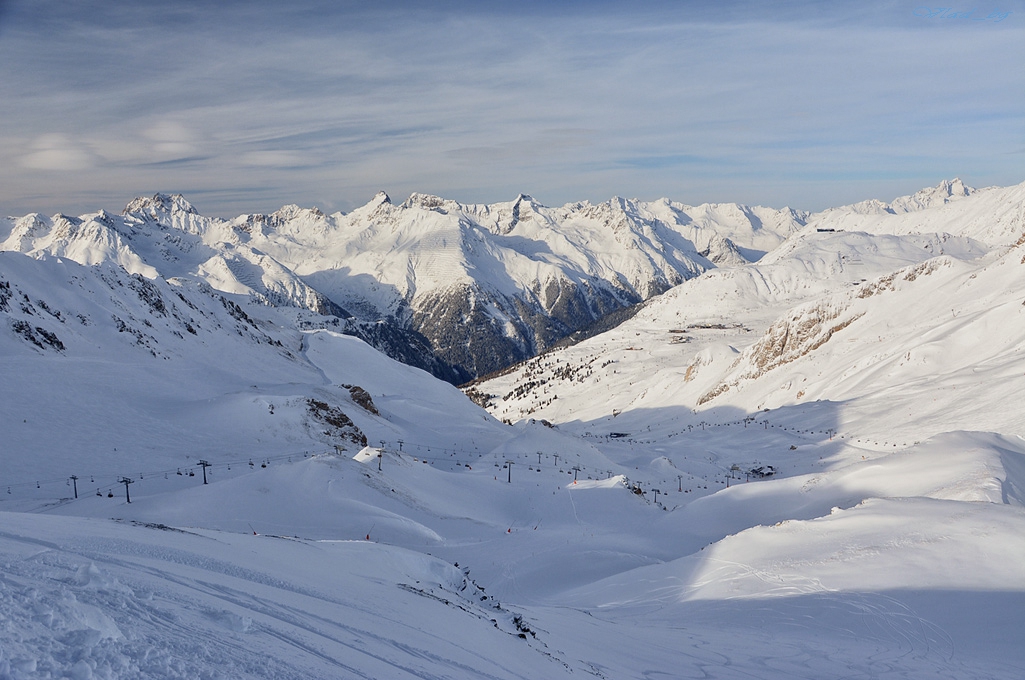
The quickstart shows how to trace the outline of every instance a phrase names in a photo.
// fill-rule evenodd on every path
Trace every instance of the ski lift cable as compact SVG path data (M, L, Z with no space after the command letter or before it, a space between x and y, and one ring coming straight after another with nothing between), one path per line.
M403 440L398 451L393 450L389 453L396 455L412 455L406 448L414 448L419 452L428 451L427 455L419 453L412 457L426 462L437 463L453 463L463 466L470 466L481 463L489 459L496 460L500 458L522 458L529 459L537 455L537 451L513 451L482 453L479 449L472 450ZM9 489L22 489L60 484L66 484L68 477L64 476L57 478L51 478L5 484ZM264 464L287 461L300 456L307 459L311 454L308 449L303 451L296 451L269 456L257 457ZM223 460L209 465L208 469L212 472L221 469L246 465L251 459L247 457L230 460ZM180 467L138 472L139 477L167 475L178 472ZM609 471L585 465L579 465L581 471L603 474ZM117 485L116 475L108 484L93 482L97 489ZM94 480L98 477L102 479L107 476L92 474L87 476ZM325 451L311 455L331 455L333 452ZM753 420L752 423L762 424L762 420ZM841 433L831 431L834 437ZM546 468L539 466L539 471ZM549 457L553 454L543 454Z

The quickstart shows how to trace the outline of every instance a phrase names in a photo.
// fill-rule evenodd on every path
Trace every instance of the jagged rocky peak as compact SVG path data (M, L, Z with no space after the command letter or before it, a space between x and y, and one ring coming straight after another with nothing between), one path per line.
M584 204L580 212L581 216L598 220L606 227L617 229L628 228L628 212L631 208L628 201L620 197L616 196L607 201L593 205Z
M937 186L937 190L944 193L948 196L967 196L976 191L973 187L966 186L959 177L951 180L944 180Z
M295 204L289 204L274 212L270 217L276 221L286 221L304 217L322 218L325 217L324 213L319 209L315 207L311 208L303 208Z
M372 222L378 221L382 223L396 223L395 217L396 209L389 195L383 191L378 191L370 201L364 206L354 211L353 216L357 218Z
M375 223L380 224L397 224L398 216L406 206L406 202L396 207L392 202L391 198L385 191L381 190L376 193L369 201L347 213L339 212L332 215L332 219L352 224L359 224L365 226Z
M536 209L543 207L528 194L520 193L512 204L508 224L501 229L502 233L508 233L520 222L532 220L536 213Z
M402 205L403 208L413 208L417 207L427 209L436 209L455 202L453 202L434 195L413 192Z
M719 266L727 267L732 266L741 266L749 263L734 243L728 238L717 233L713 233L710 237L707 247L699 253L710 261Z
M624 211L634 211L637 209L638 199L634 198L630 199L618 196L614 196L612 200L618 208Z
M122 212L122 215L135 214L142 214L153 215L159 212L170 214L177 213L198 214L197 210L180 194L168 194L158 193L150 198L140 197L131 201Z
M80 218L68 216L62 213L57 213L53 218L53 234L59 238L67 238L71 236L84 221Z
M15 220L13 228L4 246L6 248L12 248L20 250L30 249L33 240L46 234L51 229L51 223L47 218L39 213L31 213Z
M88 221L97 222L109 227L114 225L114 217L104 210L101 210L91 217Z
M248 231L250 226L259 225L266 225L270 223L270 216L262 213L254 213L252 214L244 214L237 217L232 221L232 225L238 228Z
M67 225L76 226L82 224L83 220L76 217L69 216L63 213L57 213L53 218L53 222L55 226L62 225Z

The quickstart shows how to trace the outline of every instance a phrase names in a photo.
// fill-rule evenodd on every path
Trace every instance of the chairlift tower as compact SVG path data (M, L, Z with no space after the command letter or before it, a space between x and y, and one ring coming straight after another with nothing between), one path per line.
M118 480L118 483L122 483L125 485L126 493L126 502L130 504L131 500L130 501L129 484L134 483L134 480L126 477L122 477L122 478Z

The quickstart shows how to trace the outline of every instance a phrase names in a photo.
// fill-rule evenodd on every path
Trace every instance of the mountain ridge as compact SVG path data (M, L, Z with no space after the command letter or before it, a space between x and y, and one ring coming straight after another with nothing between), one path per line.
M439 363L453 367L438 374L457 381L496 370L541 351L614 310L635 304L715 266L741 264L759 256L802 225L803 213L725 204L690 207L664 200L652 203L616 198L601 204L578 203L552 209L523 194L510 203L468 205L416 192L398 206L383 192L347 215L288 205L268 215L249 213L229 220L204 217L179 193L130 200L119 217L102 211L72 219L34 215L7 220L9 230L0 247L30 254L45 252L91 265L107 259L146 277L192 276L226 292L249 294L270 304L291 306L362 323L386 323L397 333L414 333L427 339ZM463 321L476 319L472 331Z
M291 307L342 320L342 328L455 384L499 370L540 353L613 312L647 300L711 269L749 266L805 229L908 235L924 230L975 238L993 245L1013 243L1025 230L1025 186L972 189L956 178L888 202L866 201L817 213L730 203L687 205L664 198L649 202L614 197L602 203L577 202L550 209L524 193L510 202L469 204L417 192L395 205L384 191L346 215L288 204L270 214L246 214L230 219L204 217L182 194L160 194L132 199L118 216L102 211L78 216L32 214L0 221L0 248L31 254L48 253L89 265L108 260L148 278L192 277L225 292L244 294L266 304Z

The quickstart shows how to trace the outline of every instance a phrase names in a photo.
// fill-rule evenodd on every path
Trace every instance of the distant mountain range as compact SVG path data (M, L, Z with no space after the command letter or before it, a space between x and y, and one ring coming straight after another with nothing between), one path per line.
M392 357L458 384L523 361L611 314L659 294L710 269L753 263L809 224L821 229L916 232L929 220L928 231L948 231L989 241L1010 238L1022 218L995 190L973 190L956 179L885 204L875 200L813 214L730 203L689 206L663 199L652 203L617 198L595 205L585 202L549 209L525 194L510 202L487 205L465 204L417 193L396 206L383 192L352 213L327 215L316 209L287 205L274 213L244 215L228 220L202 216L183 196L162 194L132 200L119 216L102 211L80 216L32 214L0 221L0 250L53 255L88 265L109 262L148 279L185 278L205 283L221 292L246 295L263 304L294 308L297 327L326 327L359 337ZM937 219L936 206L948 206Z
M102 211L77 217L32 215L0 221L0 248L36 256L45 253L89 265L108 261L149 279L187 278L208 283L214 290L245 295L264 304L296 308L296 324L327 326L362 338L389 355L456 384L534 355L609 313L637 303L714 267L739 265L756 260L806 223L807 213L730 204L687 206L666 200L649 203L615 198L602 204L576 203L548 209L525 194L508 203L469 205L416 193L397 206L382 192L364 206L348 214L327 215L315 209L289 205L269 215L251 214L227 220L202 216L183 196L163 194L132 200L119 216Z
M650 410L718 411L749 413L814 404L842 404L848 429L888 431L891 446L899 432L912 441L954 428L1025 432L1025 420L1017 409L1005 408L1025 386L1020 364L1025 339L1025 185L975 190L955 179L888 203L870 201L810 215L804 227L754 264L711 271L649 301L628 322L575 346L546 353L491 379L475 383L466 390L496 416L513 421L529 417L570 424L583 430L632 432L634 416L651 420Z

